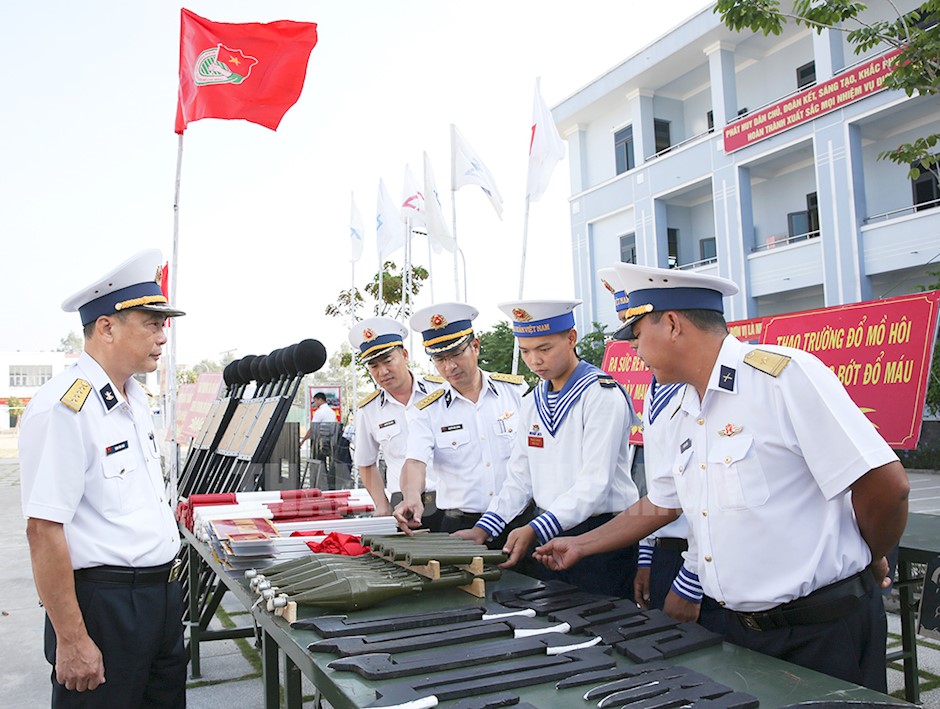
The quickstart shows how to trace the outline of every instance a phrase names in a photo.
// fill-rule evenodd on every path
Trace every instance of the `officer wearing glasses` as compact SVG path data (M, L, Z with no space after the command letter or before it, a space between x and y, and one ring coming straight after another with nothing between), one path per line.
M421 499L428 464L433 465L437 479L437 507L442 510L441 531L452 532L473 527L503 486L513 441L520 425L521 396L526 388L522 376L483 372L478 365L480 344L473 331L472 322L478 315L477 309L462 303L441 303L415 312L410 321L412 329L421 333L425 350L446 382L442 387L418 402L408 414L408 447L400 483L404 500L393 511L400 527L407 532L420 526L424 510ZM502 548L501 538L490 543L493 548Z

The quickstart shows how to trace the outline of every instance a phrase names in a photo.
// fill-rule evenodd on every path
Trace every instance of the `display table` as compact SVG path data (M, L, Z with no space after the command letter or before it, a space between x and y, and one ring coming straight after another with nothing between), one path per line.
M902 645L901 651L889 654L889 660L903 659L905 696L909 702L919 703L920 699L916 642L916 626L917 604L914 599L916 589L922 585L923 578L914 577L913 564L925 564L940 554L940 516L935 515L911 513L899 546L898 569L898 587L900 606Z
M246 608L250 608L261 632L265 707L271 709L279 707L279 649L285 654L284 683L286 706L292 709L302 707L301 676L307 676L334 709L354 709L367 706L376 700L376 683L365 680L354 673L329 669L327 665L336 658L332 655L307 653L307 645L321 638L315 631L293 630L287 622L254 604L256 597L241 574L233 575L217 562L209 548L184 530L184 535L190 547L191 565L201 557ZM904 703L867 689L739 647L725 644L683 655L669 662L690 668L734 689L757 696L762 707L779 707L810 700L855 701ZM357 618L452 608L479 606L482 601L454 588L433 594L393 600L371 609L354 612ZM542 709L569 709L592 706L582 698L585 687L556 691L554 682L514 690L522 700ZM508 570L499 581L487 584L488 595L495 589L531 588L539 582ZM340 614L302 605L298 611L298 619ZM628 658L612 653L619 666L633 664Z

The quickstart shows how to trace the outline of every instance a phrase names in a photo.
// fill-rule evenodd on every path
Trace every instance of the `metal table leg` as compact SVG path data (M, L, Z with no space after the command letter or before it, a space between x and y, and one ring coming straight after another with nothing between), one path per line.
M299 668L288 655L285 654L284 682L286 705L287 709L301 709L303 704L302 691L302 675Z
M918 665L916 646L916 605L914 599L914 580L912 576L912 565L909 561L899 560L898 567L901 636L905 695L905 699L912 703L919 703L920 695L919 688Z
M278 666L279 662L279 649L277 644L267 632L262 632L262 663L263 669L264 703L264 709L280 709L280 691Z
M193 545L188 546L188 591L189 595L188 614L190 665L190 678L195 679L201 678L200 655L200 635L201 635L198 598L199 594L199 574L201 557Z

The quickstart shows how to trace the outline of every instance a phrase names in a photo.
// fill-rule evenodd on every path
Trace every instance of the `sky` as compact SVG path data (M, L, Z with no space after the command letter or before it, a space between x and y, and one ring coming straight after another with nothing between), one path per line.
M487 329L503 318L495 303L518 297L528 149L535 77L550 108L705 6L703 0L670 0L668 7L638 0L478 0L474 2L431 0L192 0L183 5L165 0L36 0L5 4L0 16L0 40L8 58L0 70L5 97L0 105L0 351L53 350L70 331L81 332L77 314L61 312L62 301L141 249L158 247L169 261L173 243L173 204L179 140L173 130L178 83L180 7L217 22L266 22L283 19L317 22L319 40L310 57L303 92L275 132L248 122L205 119L190 124L183 138L176 305L189 313L174 324L178 364L268 352L309 337L321 340L331 355L345 342L349 323L323 314L341 290L368 282L377 270L374 215L379 178L400 203L406 164L421 179L423 150L429 153L448 223L451 215L450 124L455 124L492 173L505 202L501 221L480 189L470 185L456 192L457 238L466 260L467 300L480 311L476 329ZM557 167L545 194L530 206L524 297L571 298L574 294L568 201L570 186L567 156ZM416 307L456 299L452 255L429 256L425 238L414 240L414 262L431 268L432 280L417 298ZM356 264L350 262L349 218L352 193L366 225L365 253Z

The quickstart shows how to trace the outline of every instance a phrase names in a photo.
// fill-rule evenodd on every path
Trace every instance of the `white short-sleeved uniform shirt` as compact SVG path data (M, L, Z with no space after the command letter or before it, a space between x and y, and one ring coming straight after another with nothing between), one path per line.
M389 497L400 490L400 476L406 455L408 432L407 411L413 408L415 404L442 384L412 376L412 391L407 405L402 404L383 390L360 407L356 419L356 428L359 433L356 440L355 463L359 467L377 465L380 449L386 464L386 492ZM425 490L430 491L436 488L433 467L428 467Z
M335 412L327 403L323 403L314 410L314 414L310 423L337 423L337 417Z
M443 384L441 396L421 409L416 407L408 412L409 433L406 457L433 466L437 483L437 508L446 510L453 509L471 513L482 513L504 485L513 439L520 427L521 396L526 386L496 379L482 371L483 387L477 402L472 402L461 395L447 383Z
M77 363L45 384L28 405L22 421L19 446L24 516L63 523L74 569L105 565L144 567L160 565L171 561L180 547L179 533L167 496L160 463L159 445L154 433L147 395L133 378L125 384L127 401L93 358L84 352ZM90 390L78 412L61 401L77 380L86 381Z
M490 505L487 511L499 519L489 533L499 531L523 510L531 499L544 511L531 523L542 543L598 514L621 512L638 500L638 492L630 474L633 451L628 440L631 426L639 423L629 401L616 382L592 365L582 361L558 396L559 406L573 400L553 434L540 412L534 391L523 398L521 418L522 427L516 437L509 465L509 476L498 497Z
M700 580L706 593L735 611L762 611L797 598L863 570L871 562L870 550L859 532L848 488L868 471L898 459L847 394L835 375L813 355L791 348L747 345L729 335L724 341L702 402L693 387L685 387L676 417L678 428L677 444L665 454L670 469L652 468L649 499L658 506L683 509L698 544ZM755 350L758 365L780 355L791 358L776 377L744 362L747 354Z
M657 452L675 447L670 441L676 435L675 415L684 385L664 385L657 383L655 387L648 388L643 412L644 468L648 486L651 475L650 468L657 465L669 467L668 463L663 463L661 455L657 457ZM674 521L656 531L644 542L652 546L658 538L677 538L688 539L690 535L688 522L684 516L680 516Z

